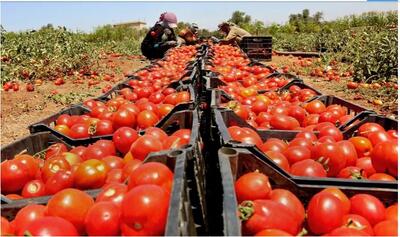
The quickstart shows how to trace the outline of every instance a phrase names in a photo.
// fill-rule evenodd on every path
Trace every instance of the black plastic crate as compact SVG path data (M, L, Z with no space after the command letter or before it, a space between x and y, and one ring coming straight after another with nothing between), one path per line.
M340 126L340 128L347 136L351 136L356 135L357 132L360 126L366 123L371 122L380 124L386 130L398 130L398 120L393 119L380 115L377 114L372 111L364 111L359 114L344 124L344 125Z
M221 196L222 202L222 210L221 217L223 220L223 226L221 226L223 234L229 236L241 236L241 223L237 215L237 201L234 188L234 184L237 178L246 173L258 170L268 176L271 184L273 188L281 188L286 189L292 192L302 201L305 208L313 195L328 187L335 187L341 189L346 195L350 197L356 194L363 193L370 194L376 197L382 201L388 206L397 202L397 189L392 189L384 187L371 188L358 186L348 186L340 182L328 184L322 181L312 184L305 182L300 184L293 181L284 176L280 171L276 169L268 163L262 160L250 153L245 149L235 148L221 148L218 153L219 165L220 173L218 174L221 178L222 184Z
M270 61L272 58L272 37L270 36L251 36L249 37L243 37L243 38L240 44L241 49L246 53L249 58L255 59L266 60Z
M288 77L292 77L293 79L293 80L281 88L277 90L279 91L277 92L283 92L289 90L290 87L293 86L297 86L301 89L308 89L313 91L318 95L322 95L323 93L316 89L306 84L298 77L292 74L281 74Z
M269 163L269 165L280 171L283 175L295 181L295 183L300 184L306 183L312 185L324 184L333 186L339 184L345 186L363 187L374 188L384 187L392 189L397 189L397 182L385 182L369 180L358 180L334 178L324 178L302 177L294 176L285 171L271 160L268 156L255 146L250 144L244 144L233 140L228 131L228 127L232 126L247 127L252 129L257 132L263 141L264 142L271 138L276 138L288 141L293 140L299 131L277 130L258 130L248 124L233 113L233 111L229 111L218 109L214 109L214 120L215 131L213 140L217 141L222 146L238 148L245 148L256 157L264 161ZM344 133L345 138L346 137L350 136Z

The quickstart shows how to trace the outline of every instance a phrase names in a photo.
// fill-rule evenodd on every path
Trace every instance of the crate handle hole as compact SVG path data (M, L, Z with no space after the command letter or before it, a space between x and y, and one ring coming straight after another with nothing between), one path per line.
M221 154L222 153L229 156L234 156L238 154L238 152L234 149L226 147L222 148L220 150Z
M170 157L176 157L184 153L183 152L182 150L175 150L168 153L169 158Z

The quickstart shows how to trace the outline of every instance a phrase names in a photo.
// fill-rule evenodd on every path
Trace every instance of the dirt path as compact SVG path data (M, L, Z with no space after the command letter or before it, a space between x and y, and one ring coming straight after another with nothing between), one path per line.
M27 127L31 124L36 122L67 107L69 105L61 103L56 99L51 99L52 91L56 90L59 95L72 95L69 93L76 93L76 97L81 100L101 95L103 87L109 84L114 85L120 80L124 79L124 73L134 71L145 66L149 62L136 59L129 59L122 57L120 58L109 58L102 61L99 71L115 74L115 82L109 82L105 81L100 78L101 82L95 86L88 87L87 78L83 84L74 84L72 79L65 78L65 84L60 86L55 86L52 81L46 81L40 86L35 87L35 92L26 92L25 87L25 83L20 83L20 91L16 92L10 91L1 91L1 146L14 142L17 139L29 134ZM111 64L113 68L107 67Z

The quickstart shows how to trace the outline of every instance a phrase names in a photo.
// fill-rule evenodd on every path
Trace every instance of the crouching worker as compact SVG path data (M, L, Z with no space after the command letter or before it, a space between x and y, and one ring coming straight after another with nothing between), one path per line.
M177 46L177 40L173 29L177 27L177 18L175 14L170 12L166 12L161 15L159 21L152 27L146 35L142 42L141 46L141 50L143 55L150 60L162 58L167 50L176 46Z
M240 45L240 43L245 36L251 36L251 34L245 30L239 27L235 24L230 22L224 22L220 24L219 23L218 27L221 32L227 36L225 38L221 40L217 40L217 42L221 44L225 44Z
M198 28L197 24L193 23L190 27L187 28L182 30L179 32L177 40L178 46L187 45L194 45L199 41L198 38Z

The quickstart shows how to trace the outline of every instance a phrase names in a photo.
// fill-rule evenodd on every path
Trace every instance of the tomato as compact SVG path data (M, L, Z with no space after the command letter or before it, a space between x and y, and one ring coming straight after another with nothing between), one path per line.
M123 168L125 164L122 158L118 157L119 156L115 156L109 155L111 156L107 156L103 158L102 159L102 160L106 166L108 170L117 169L121 169Z
M342 223L343 226L350 228L361 230L371 236L374 235L373 229L367 219L359 215L351 214L349 214L344 216Z
M94 204L88 211L85 219L85 223L86 233L91 236L115 236L119 235L120 228L120 218L121 212L119 208L113 203L108 201L109 202L99 202Z
M167 104L160 104L159 106L158 104L157 115L162 118L163 117L170 113L173 110L174 106L175 105Z
M25 184L34 178L30 175L30 171L28 167L22 163L16 160L6 160L1 163L1 189L2 193L11 193L20 191L23 188Z
M354 179L358 180L362 179L366 179L367 177L364 171L361 169L357 167L351 166L347 166L340 171L336 177L340 178L349 179Z
M187 145L190 141L191 137L191 129L180 129L178 130L171 135L172 136L176 136L182 138L185 142Z
M319 116L319 114L308 114L310 115L306 116L302 123L302 126L305 127L312 125L314 125L318 124Z
M307 208L307 222L308 226L312 233L317 234L326 234L340 226L341 226L342 220L345 214L341 201L337 197L330 193L325 192L321 192L313 196L310 201Z
M42 175L41 175L44 182L45 182L51 177L61 170L67 171L71 170L71 167L67 160L61 156L55 156L45 161L45 162L42 168Z
M270 192L269 197L269 199L273 201L277 202L285 206L293 212L297 221L297 222L300 226L303 222L305 218L305 211L302 202L291 192L287 190L283 189L274 189Z
M137 117L137 124L139 128L144 129L150 127L155 126L159 120L158 116L153 112L148 110L144 110L140 112Z
M163 188L168 192L170 192L172 187L173 179L173 174L171 170L165 165L161 163L157 162L149 162L141 165L132 171L129 177L128 184L128 191L135 187L146 184L152 184L157 185Z
M346 159L346 167L349 166L355 166L358 158L357 152L353 144L349 141L340 141L336 143L339 147L340 152L341 151L343 155Z
M71 138L77 139L84 138L88 138L90 136L89 131L89 126L85 124L75 124L70 128L70 132L69 134Z
M96 130L95 135L97 136L108 135L113 133L113 131L114 131L112 122L109 120L101 120L96 123Z
M325 104L318 100L313 100L305 105L305 108L308 113L313 114L319 114L325 111L326 109L326 108Z
M360 215L367 219L371 225L374 225L385 219L385 208L381 201L375 197L371 195L367 194L357 194L350 198L351 206L351 208L350 213Z
M257 171L254 172L246 173L236 180L235 185L235 190L237 199L239 203L249 200L263 199L267 199L271 190L271 186L269 180L267 176Z
M370 157L365 157L357 159L356 164L357 167L365 171L367 177L371 176L372 174L376 173L376 171L372 165L372 162Z
M372 123L368 122L360 126L358 130L358 134L359 136L368 137L370 133L378 131L385 131L385 129L380 125L376 123Z
M375 173L368 177L369 180L375 180L384 181L395 182L396 180L397 179L392 176L384 173Z
M92 145L95 145L99 147L103 150L106 155L116 155L116 148L113 142L114 141L106 140L98 140Z
M295 163L291 166L290 171L291 174L297 176L320 177L327 177L327 173L323 166L319 163L311 159L307 159Z
M45 186L46 193L50 195L58 192L62 190L67 188L71 188L73 185L73 178L72 173L71 171L59 170L52 176L46 181Z
M119 183L111 183L104 186L101 191L97 196L96 198L96 202L102 202L109 201L114 203L119 208L121 207L122 201L127 191L127 187L125 184Z
M46 150L45 158L46 160L54 156L57 156L63 153L63 152L67 152L68 150L65 144L61 143L57 143L48 147Z
M117 129L121 127L135 127L136 125L136 114L130 110L126 109L122 110L119 110L114 113L112 119L114 128Z
M127 127L122 127L115 131L115 132L113 136L113 141L115 146L117 150L124 154L126 154L129 150L132 143L137 140L138 136L137 132L135 129Z
M291 140L288 145L289 147L293 147L298 146L309 149L311 149L313 145L313 142L305 138L296 138L292 140Z
M150 127L145 130L145 134L150 135L157 138L162 141L163 141L168 138L168 136L161 128L155 127Z
M137 159L134 159L127 161L126 164L123 169L122 177L123 181L125 181L135 169L139 167L142 163L142 161Z
M387 133L392 139L398 139L398 134L397 130L388 130Z
M398 236L398 222L393 220L386 220L381 222L380 222L374 226L374 229L373 229L376 236Z
M144 135L140 137L134 142L133 143L130 148L130 152L135 159L144 160L147 156L149 153L154 152L160 151L163 149L163 145L161 141L160 141L156 138L150 135Z
M7 194L9 195L5 195L5 197L11 200L18 200L23 199L23 197L17 194Z
M149 96L149 101L153 103L157 104L161 103L164 99L165 97L162 93L158 92L156 93L155 93Z
M47 207L48 211L48 216L57 216L69 221L75 226L79 233L82 233L84 230L84 225L85 217L88 211L94 203L94 200L86 193L82 191L75 189L68 188L61 191L52 196L48 202ZM61 234L65 235L66 232Z
M69 151L70 152L75 154L79 156L79 157L83 157L81 156L83 155L85 150L86 150L86 147L82 146L78 146L74 148Z
M289 146L283 153L288 160L290 164L293 164L299 161L300 161L312 158L311 157L311 153L309 149L305 147L301 146L290 146L289 144Z
M328 232L327 236L371 236L365 232L365 231L357 229L346 227L342 226L342 227L337 228L333 230L329 233Z
M125 180L122 180L123 170L118 168L117 169L113 169L111 170L107 173L107 177L105 182L106 184L113 183L121 183Z
M267 200L259 199L260 200L249 201L243 202L239 207L239 211L243 212L241 214L242 224L244 235L254 235L259 232L265 229L278 229L287 232L292 235L297 234L299 229L299 225L295 216L293 212L288 208L282 204L271 200ZM245 215L244 212L249 209L251 209L251 215Z
M14 232L15 232L13 226L11 224L6 218L2 217L1 218L1 230L0 234L1 236L5 236L9 235L13 236L15 235Z
M74 183L77 188L84 189L98 188L104 185L107 175L108 169L106 165L103 161L95 159L90 159L81 163L78 167L74 174Z
M289 116L283 115L279 115L279 114L271 117L270 126L271 124L272 128L280 130L293 130L299 128L300 126L299 122L294 118Z
M263 230L257 233L255 236L292 236L292 235L284 231L277 229L267 229Z
M288 161L287 159L282 153L273 151L268 151L264 153L267 155L268 159L269 158L281 167L283 170L288 171L290 170L290 166Z
M39 160L38 160L31 156L26 154L22 154L24 155L18 155L14 157L14 161L17 162L22 163L28 170L30 178L31 177L35 177L39 170Z
M326 192L332 194L336 197L341 201L344 212L346 214L350 212L350 201L346 195L339 189L334 187L330 187L332 188L326 188L320 192Z
M267 151L271 151L282 152L286 149L288 145L286 143L279 139L274 138L270 138L261 146L261 150L265 152Z
M398 219L398 204L396 203L386 208L385 215L385 219L388 220L393 220L397 221Z
M77 230L72 223L62 218L58 217L45 216L38 219L32 222L28 226L26 231L32 236L79 236L78 232Z
M371 152L371 158L372 164L376 171L379 172L387 172L392 175L397 177L398 171L398 146L397 142L387 141L386 142L382 142L376 145Z
M375 131L377 132L373 132L369 133L368 138L368 140L370 140L372 144L372 146L376 146L378 143L383 142L389 141L393 141L392 137L390 137L390 136L387 132L383 131Z
M22 196L25 198L37 197L44 196L46 193L45 189L45 185L41 180L35 179L37 180L32 180L26 183L22 190Z
M46 207L42 205L34 204L30 204L20 209L16 215L14 220L15 224L15 231L16 235L24 235L25 232L27 228L32 222L45 216L46 214Z
M167 219L169 203L169 194L162 188L156 185L151 185L148 184L135 187L125 194L125 196L122 202L122 213L121 220L128 228L124 228L124 224L122 227L122 235L156 235L158 236L163 235Z
M313 147L311 157L323 163L327 168L328 177L329 176L336 176L339 172L339 171L345 167L346 163L346 159L341 152L338 152L341 150L338 144L330 143L324 143L320 144L317 144L317 145Z
M328 136L332 136L335 140L335 141L339 141L343 140L343 135L341 131L337 128L332 126L326 126L320 129L319 128L319 133L318 137Z

